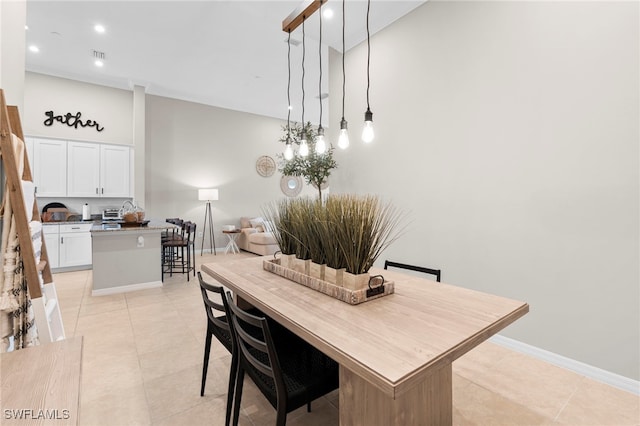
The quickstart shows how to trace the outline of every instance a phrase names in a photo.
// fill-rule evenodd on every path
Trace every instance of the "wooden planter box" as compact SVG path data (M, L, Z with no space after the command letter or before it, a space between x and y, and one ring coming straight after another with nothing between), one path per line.
M315 277L281 265L281 259L263 260L263 269L330 296L347 303L354 305L385 296L394 292L394 282L384 280L384 291L374 295L367 295L369 274L352 275L340 269L338 275L343 277L343 283L348 283L344 286L338 285ZM300 261L303 262L308 262L309 270L317 270L324 269L325 279L329 270L336 271L335 269L329 268L324 265L315 265L309 261Z

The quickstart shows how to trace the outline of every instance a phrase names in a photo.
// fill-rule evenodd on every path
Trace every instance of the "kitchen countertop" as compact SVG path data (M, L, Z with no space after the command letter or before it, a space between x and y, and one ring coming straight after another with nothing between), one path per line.
M74 224L78 224L97 223L94 221L89 220L85 221L58 221L42 222L44 226L45 225L59 225Z
M96 232L100 233L107 232L126 232L135 231L137 232L151 230L164 230L168 229L177 228L177 226L160 220L155 220L151 219L149 223L145 226L116 227L111 227L114 225L107 225L106 229L102 223L97 223L91 228L91 232Z

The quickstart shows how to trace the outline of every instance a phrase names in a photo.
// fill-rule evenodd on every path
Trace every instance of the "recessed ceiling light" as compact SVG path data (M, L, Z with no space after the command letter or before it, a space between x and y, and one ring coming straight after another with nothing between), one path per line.
M29 48L30 51L35 53L39 52L39 48L38 47L34 45L30 45Z
M25 25L25 30L28 30L29 29L28 25Z
M105 63L101 60L95 60L94 62L95 66L100 67L102 67L104 64Z
M332 9L330 8L325 7L325 8L323 11L323 17L329 19L330 19L333 17L334 13Z
M105 27L103 25L97 24L94 26L94 30L99 33L104 33L105 31Z

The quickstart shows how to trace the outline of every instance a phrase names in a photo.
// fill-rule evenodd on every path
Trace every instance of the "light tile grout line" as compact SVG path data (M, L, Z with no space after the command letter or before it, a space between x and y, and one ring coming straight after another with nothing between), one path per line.
M580 388L580 384L586 379L583 376L576 386L573 391L570 395L566 400L562 407L561 407L556 415L553 419L554 422L558 421L558 419L562 413L569 404L571 400Z
M152 424L152 419L148 394L147 392L146 381L142 373L142 367L138 345L134 342L136 354L136 358L140 376L142 377L142 386L144 390L145 405L147 412L147 418L149 419L149 423ZM126 293L125 292L124 296L128 319L129 325L131 331L131 335L135 338L135 333L132 320L130 309L130 303Z

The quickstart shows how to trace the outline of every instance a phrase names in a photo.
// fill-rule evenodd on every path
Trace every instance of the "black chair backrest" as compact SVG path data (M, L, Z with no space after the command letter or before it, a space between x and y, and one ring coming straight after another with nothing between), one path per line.
M200 271L197 274L206 311L209 322L213 324L213 326L225 331L231 335L232 334L230 325L227 321L224 295L224 291L223 287L209 284L204 281ZM208 292L219 294L223 303L218 303L210 298ZM215 327L213 331L215 332Z
M240 361L248 375L253 376L258 372L270 378L274 382L277 398L286 398L286 389L274 343L266 318L252 315L241 309L233 302L231 292L226 292L226 305L231 313L234 343L239 350ZM255 329L259 329L262 333L256 333Z
M187 233L187 243L192 245L195 243L196 231L196 224L195 222L191 222L188 226L186 231Z
M441 281L441 269L434 269L406 264L385 260L384 269L387 270L388 266L393 267L415 271L433 275L437 276L436 277L436 281L439 282Z

